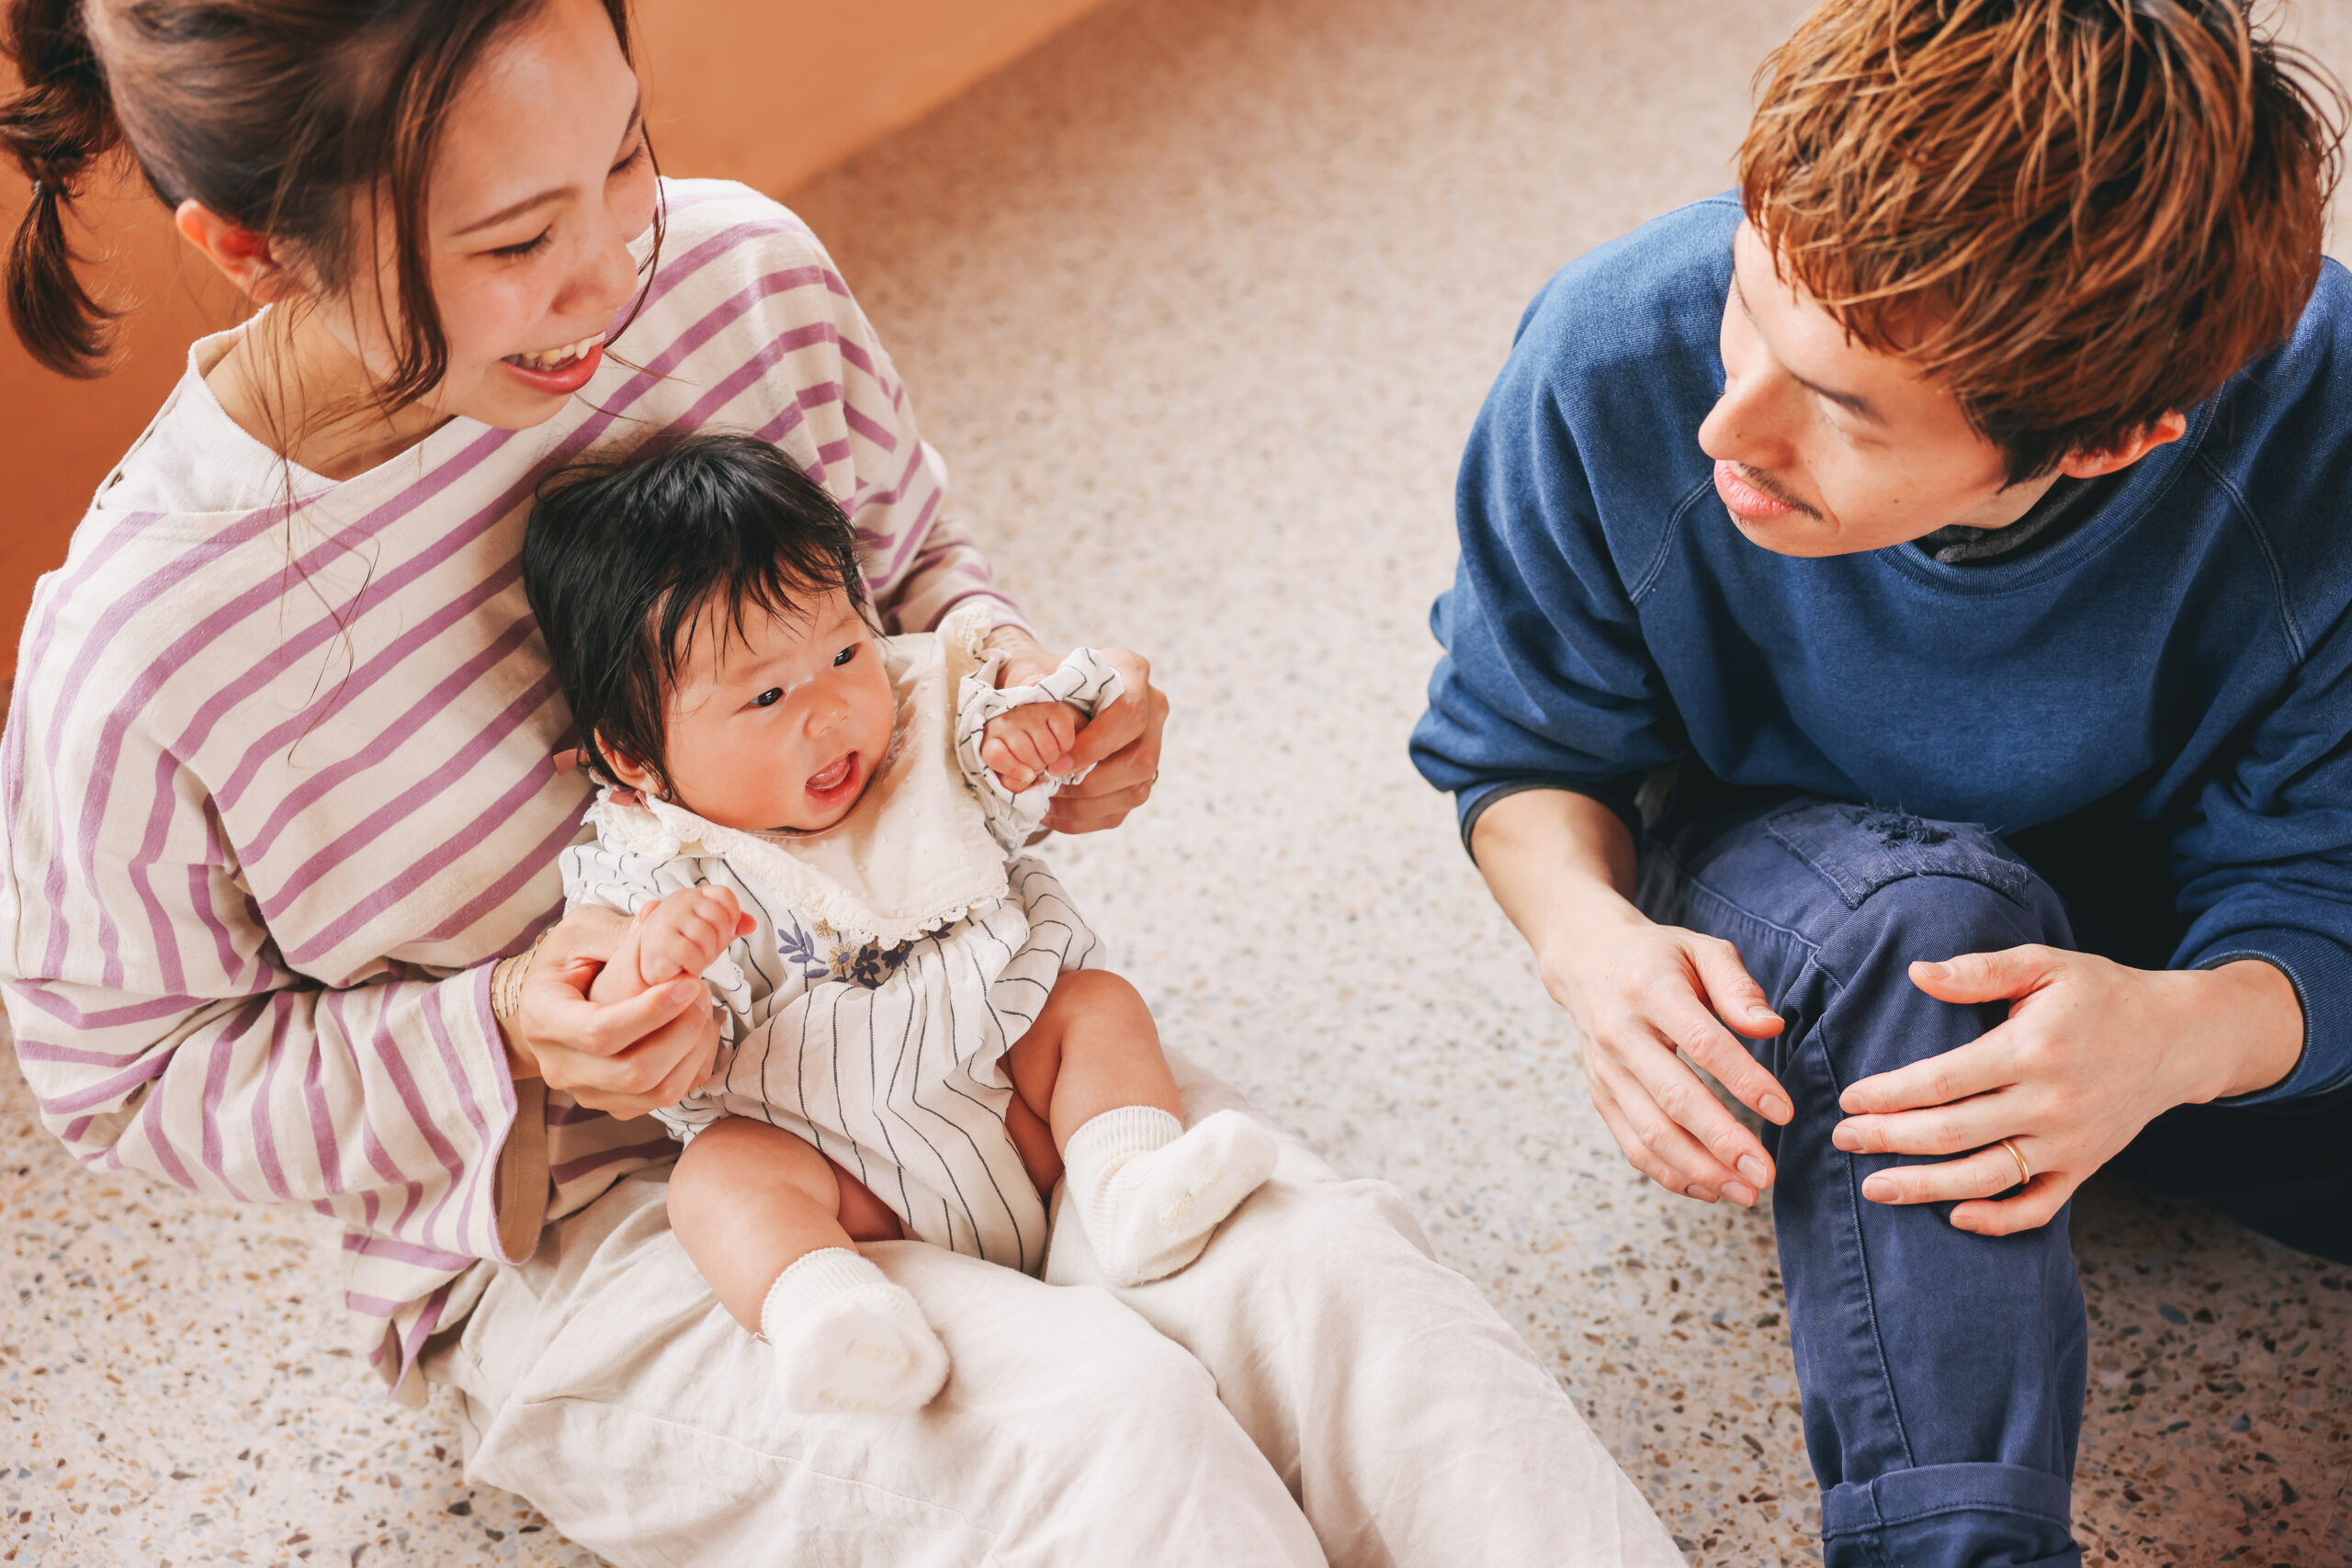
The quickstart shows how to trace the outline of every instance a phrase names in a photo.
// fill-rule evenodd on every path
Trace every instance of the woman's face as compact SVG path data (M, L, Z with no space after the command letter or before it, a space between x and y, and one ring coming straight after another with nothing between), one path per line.
M509 33L465 79L440 138L428 189L428 265L448 351L447 372L419 410L438 418L461 414L499 428L526 428L550 418L601 365L603 335L635 293L639 279L628 244L650 227L656 205L655 176L644 139L638 82L599 0L548 0L538 13ZM379 303L393 276L388 242L375 276L354 286L349 310L325 310L315 316L380 381L389 378L393 355Z

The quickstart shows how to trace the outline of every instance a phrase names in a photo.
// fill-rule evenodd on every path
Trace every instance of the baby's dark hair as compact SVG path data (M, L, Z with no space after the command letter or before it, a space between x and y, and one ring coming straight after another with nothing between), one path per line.
M664 764L667 704L697 637L738 637L753 612L799 620L810 613L808 602L839 589L864 615L870 614L852 526L833 498L775 446L746 434L700 434L617 458L591 459L565 467L543 480L525 535L523 584L576 724L584 763L610 781L616 756L645 769L671 794Z

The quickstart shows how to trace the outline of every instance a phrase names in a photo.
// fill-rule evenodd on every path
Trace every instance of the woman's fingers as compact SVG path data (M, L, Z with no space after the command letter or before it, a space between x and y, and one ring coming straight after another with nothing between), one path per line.
M647 1110L677 1103L711 1073L720 1038L714 1016L684 1015L631 1050L646 1052L648 1066L658 1067L665 1059L671 1064L651 1089L645 1091Z
M687 976L650 988L638 996L609 1003L592 1002L565 982L542 983L535 973L525 987L525 1012L537 1051L543 1055L549 1049L593 1057L612 1058L694 1009L707 1014L711 1005L708 988L698 977Z
M1102 795L1081 790L1064 790L1054 795L1043 825L1056 830L1072 834L1117 827L1130 812L1146 802L1151 792L1151 784L1148 783Z
M1072 740L1066 767L1058 758L1053 772L1069 773L1100 762L1137 741L1148 739L1151 768L1157 769L1159 732L1167 712L1167 699L1151 685L1149 661L1141 655L1122 648L1100 649L1102 659L1121 674L1123 688L1120 697L1098 711Z
M531 972L535 976L542 968L559 971L584 963L592 970L610 957L632 918L601 906L584 905L570 909L541 941Z
M628 1118L676 1101L709 1072L718 1043L717 1024L707 1007L681 1013L609 1056L570 1052L562 1057L562 1077L549 1073L549 1081L592 1107Z
M1075 730L1065 752L1044 762L1042 770L1060 776L1091 768L1082 782L1057 791L1045 821L1046 827L1068 833L1092 831L1117 826L1130 811L1148 798L1159 770L1161 738L1169 705L1165 695L1150 685L1148 661L1129 649L1102 649L1102 657L1120 671L1125 688L1120 696Z

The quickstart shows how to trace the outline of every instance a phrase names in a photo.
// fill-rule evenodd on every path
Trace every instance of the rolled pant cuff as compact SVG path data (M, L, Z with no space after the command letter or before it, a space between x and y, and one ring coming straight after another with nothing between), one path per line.
M1867 1482L1841 1483L1823 1495L1822 1519L1827 1562L1835 1568L1899 1562L1917 1568L2071 1568L2082 1560L2071 1535L2071 1488L2069 1481L2041 1471L1993 1461L1929 1466L1894 1472Z

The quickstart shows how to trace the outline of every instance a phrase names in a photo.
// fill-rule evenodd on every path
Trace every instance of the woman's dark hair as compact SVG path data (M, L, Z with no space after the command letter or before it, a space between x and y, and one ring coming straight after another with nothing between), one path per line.
M706 433L656 449L567 466L542 482L522 550L524 587L572 714L585 763L610 780L616 754L650 772L667 794L673 787L664 767L667 704L698 636L736 638L752 613L805 620L810 601L841 590L863 615L869 606L853 528L834 498L775 446L748 435Z
M110 316L78 278L62 219L96 164L125 145L153 191L169 208L189 198L299 256L327 291L342 291L360 260L377 254L371 205L350 197L374 191L390 218L396 285L383 303L397 349L393 369L376 395L387 409L413 402L447 372L447 343L431 289L424 241L429 172L449 106L491 42L539 10L545 0L5 0L4 48L18 71L23 90L0 103L0 142L35 185L6 255L6 289L11 324L37 361L70 376L103 374ZM630 50L628 0L602 0L625 56Z

